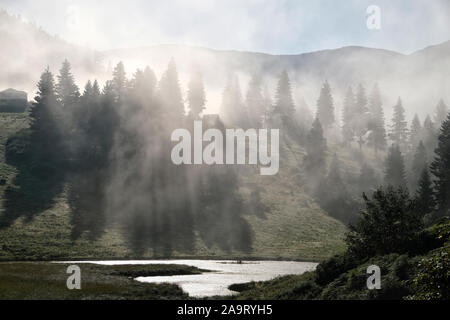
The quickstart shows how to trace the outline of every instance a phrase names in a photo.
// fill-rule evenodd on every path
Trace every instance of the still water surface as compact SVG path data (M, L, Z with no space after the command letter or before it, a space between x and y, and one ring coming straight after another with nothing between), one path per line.
M278 276L293 274L301 274L315 269L318 263L304 262L282 261L242 261L242 263L236 263L236 261L224 260L118 260L116 261L85 261L82 263L90 263L106 265L154 264L179 264L193 266L202 269L212 271L196 275L155 276L151 277L139 277L135 279L140 282L161 283L170 283L179 285L183 290L191 296L198 297L205 297L217 295L231 295L236 293L228 289L231 284L244 283L252 281L264 281L272 279Z

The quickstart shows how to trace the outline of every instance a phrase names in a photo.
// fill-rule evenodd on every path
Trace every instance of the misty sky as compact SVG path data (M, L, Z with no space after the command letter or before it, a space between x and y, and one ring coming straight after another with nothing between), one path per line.
M78 0L0 0L0 6L15 14L19 14L25 19L35 23L51 34L56 34L68 41L98 49L104 49L145 46L164 43L196 45L217 49L229 49L264 52L276 54L291 54L352 45L357 45L389 49L405 53L409 53L427 46L449 40L450 20L450 0L348 0L344 1L330 0L166 0L118 0L114 1L100 0L96 1ZM366 10L369 5L377 5L381 8L382 30L369 30L366 26Z

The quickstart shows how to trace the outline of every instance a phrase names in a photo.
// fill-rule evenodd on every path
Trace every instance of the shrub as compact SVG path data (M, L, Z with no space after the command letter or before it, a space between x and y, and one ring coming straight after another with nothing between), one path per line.
M358 263L358 261L346 253L340 255L336 255L329 259L319 264L316 269L316 282L321 285L326 285L331 282L343 273L355 267Z
M450 300L450 251L449 246L438 250L429 257L422 260L419 264L419 271L413 282L416 290L415 294L410 299L431 300Z
M349 234L347 235L346 242L348 246L348 252L361 260L368 257L393 253L408 253L414 245L417 240L418 236L423 229L423 215L417 212L415 206L415 202L410 197L408 191L402 188L395 189L389 186L385 191L381 188L374 192L372 198L368 198L365 194L363 196L366 207L361 213L359 219L355 225L351 225Z

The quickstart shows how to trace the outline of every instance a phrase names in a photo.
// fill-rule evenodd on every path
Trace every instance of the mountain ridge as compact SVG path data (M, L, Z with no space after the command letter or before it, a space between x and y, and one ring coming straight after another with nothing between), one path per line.
M0 23L0 39L7 50L0 51L0 63L3 67L3 71L0 75L0 88L13 87L17 89L27 91L31 98L40 73L48 65L55 74L66 57L71 62L79 87L83 87L87 80L97 78L101 84L111 78L111 69L116 62L123 61L130 76L136 69L148 65L155 70L158 77L164 72L171 57L175 59L180 75L183 91L190 76L196 68L203 73L209 101L208 108L213 113L217 113L222 91L230 74L238 74L244 87L251 76L259 74L273 95L276 76L283 70L288 70L297 104L304 99L308 105L314 106L321 86L325 79L329 81L333 91L336 107L341 108L347 87L362 83L368 91L375 83L379 84L382 93L386 116L390 117L391 108L399 96L403 98L409 119L417 112L422 118L433 109L441 98L450 102L450 92L446 84L450 70L450 41L431 45L407 55L391 50L361 46L351 46L292 54L276 54L248 51L212 49L199 46L171 44L162 44L132 48L120 48L108 50L93 50L71 44L58 37L51 36L43 30L9 15L3 11Z

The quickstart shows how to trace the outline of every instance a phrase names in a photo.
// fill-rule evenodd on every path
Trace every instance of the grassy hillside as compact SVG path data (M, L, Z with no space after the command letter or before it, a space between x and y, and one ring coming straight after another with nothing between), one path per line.
M303 151L293 144L283 150L279 173L274 176L262 176L247 169L243 170L241 177L241 193L248 202L255 187L260 190L262 209L254 215L246 216L254 232L253 250L251 254L244 254L237 252L226 253L216 248L208 248L198 239L194 253L173 252L175 257L187 256L235 258L239 257L280 259L321 260L344 250L344 245L342 240L345 229L343 224L327 215L303 190L299 161L303 156ZM21 217L10 226L0 229L0 260L38 260L61 259L114 259L135 257L127 245L121 231L115 225L110 225L99 239L91 241L85 237L75 240L71 239L70 211L64 192L58 198L53 207L38 214L29 219ZM12 182L16 169L4 163L4 146L8 136L28 125L27 114L10 114L2 113L0 117L0 181L4 181L0 188L1 195ZM140 258L151 258L150 251Z
M448 300L450 296L450 221L445 218L428 228L418 227L419 232L411 233L405 238L398 237L398 231L391 231L384 229L381 233L391 242L403 243L401 247L386 248L385 244L380 245L373 253L363 252L356 254L356 249L359 245L352 241L348 241L348 249L344 254L338 255L320 263L314 271L305 273L301 275L292 275L281 277L265 282L253 282L231 285L230 289L241 293L235 299L270 299L277 300L281 299L296 300L310 299L341 300L395 299L420 300ZM370 272L367 267L374 265L380 267L380 287L376 290L368 289L367 283ZM379 242L374 238L364 242L363 248L369 250L372 241ZM383 222L381 216L376 228L382 228ZM371 214L381 215L379 211ZM400 223L405 224L406 217Z
M445 291L439 288L439 281L443 280L437 276L441 274L443 269L448 271L450 247L430 251L427 255L411 257L407 255L392 254L374 257L349 270L344 271L328 284L319 284L317 280L317 272L308 272L301 275L292 275L280 277L266 282L254 282L232 285L230 289L241 293L234 298L240 300L308 300L312 299L329 300L369 300L376 299L380 300L411 299L448 299L448 291L446 298L438 294L430 295L428 291ZM366 267L377 264L381 270L381 290L368 290L366 284L368 276ZM435 272L430 274L430 268L423 270L423 266L432 264ZM423 277L427 280L427 285L423 285ZM447 271L447 277L447 281L450 273ZM436 282L429 282L432 278ZM424 295L422 291L426 291Z
M236 298L245 300L250 299L297 300L312 299L339 300L396 299L412 294L411 286L412 286L411 280L417 272L417 265L421 257L416 257L410 258L406 255L391 254L386 256L376 257L352 269L342 273L332 283L325 285L321 285L317 283L315 272L308 272L301 275L293 275L281 277L265 282L255 282L238 285L232 285L231 289L241 292ZM382 272L381 275L382 290L368 290L366 286L367 276L367 266L374 265L380 266Z

